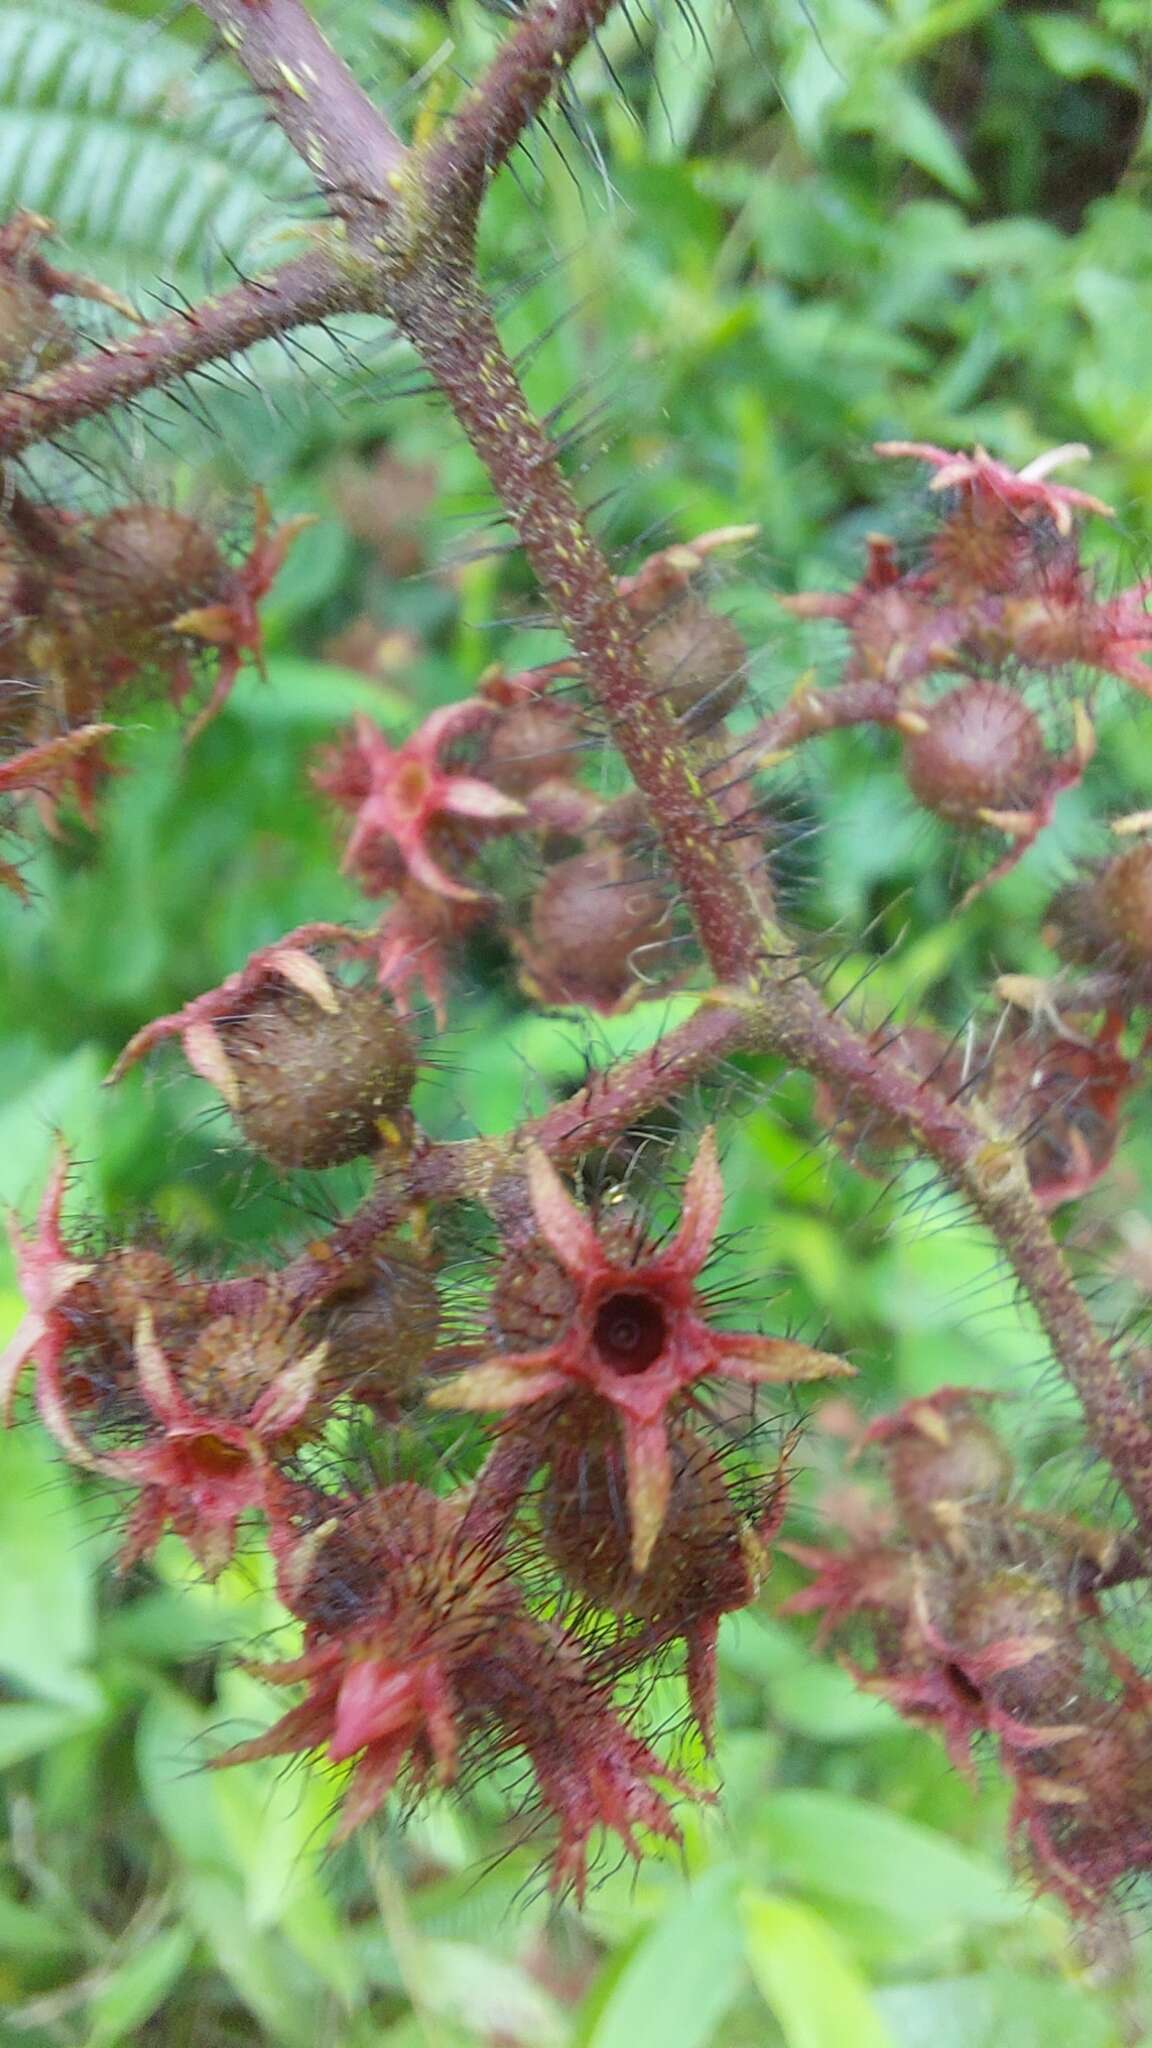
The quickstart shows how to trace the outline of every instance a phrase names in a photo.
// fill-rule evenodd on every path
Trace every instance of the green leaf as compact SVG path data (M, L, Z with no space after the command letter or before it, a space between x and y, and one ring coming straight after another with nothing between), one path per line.
M660 2048L706 2048L740 1989L744 1977L741 1936L736 1909L739 1873L734 1867L720 1863L702 1874L679 1900L631 1949L604 2002L592 1998L586 2022L578 2028L573 2048L634 2048L641 2043L658 2043Z
M46 1066L33 1082L0 1108L0 1201L28 1212L35 1207L53 1156L58 1133L67 1138L77 1167L65 1203L65 1213L83 1196L89 1209L99 1194L98 1174L85 1163L99 1154L106 1099L100 1093L108 1062L94 1045L81 1045L70 1056Z
M95 1648L92 1541L85 1527L69 1470L38 1430L27 1426L0 1436L0 1672L33 1695L89 1713L99 1710L101 1694L86 1666Z
M480 2037L507 2038L527 2048L559 2048L566 2032L558 2006L521 1968L475 1944L448 1940L421 1941L414 1953L412 1988L416 2005L432 2014L465 2023Z
M1008 1924L1027 1915L1032 1903L1024 1892L1013 1887L1003 1869L928 1828L870 1803L821 1789L778 1791L767 1799L756 1830L758 1842L768 1854L772 1879L822 1898L859 1902L925 1933Z
M1121 41L1098 22L1079 14L1057 11L1031 14L1026 17L1028 30L1046 63L1062 77L1074 79L1101 75L1131 90L1138 90L1141 82L1139 66L1134 56Z
M414 721L412 709L398 693L336 664L279 654L270 658L266 683L251 668L243 671L229 700L231 712L258 726L301 726L332 733L357 712L366 714L390 732Z
M21 1703L0 1705L0 1770L6 1769L30 1756L38 1754L92 1725L95 1716L93 1711L64 1705Z
M740 1903L747 1960L759 1990L779 2025L788 2048L864 2048L897 2048L893 2037L885 2026L862 1978L825 1922L807 1906L763 1892L747 1892Z
M85 2040L85 2048L116 2048L119 2043L138 2038L137 2030L158 2010L178 1982L195 1947L195 1935L188 1926L178 1925L158 1931L142 1948L112 1968L102 1972L99 1987L87 2006L91 2025Z
M302 1996L302 1983L292 1981L297 1973L286 1967L292 1956L282 1943L253 1929L247 1920L239 1887L227 1877L203 1869L188 1875L184 1888L188 1915L207 1942L221 1971L256 2018L286 2048L316 2048L321 2012L321 1995L317 1985L311 1997Z

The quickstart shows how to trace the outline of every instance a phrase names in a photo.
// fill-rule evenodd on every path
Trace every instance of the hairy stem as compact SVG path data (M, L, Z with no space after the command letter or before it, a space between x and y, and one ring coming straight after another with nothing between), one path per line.
M458 110L444 134L431 146L421 172L421 183L430 212L438 219L460 219L478 209L489 179L506 160L522 135L560 85L571 63L604 22L616 0L545 0L529 11L502 46L490 69Z
M900 711L899 691L887 681L846 682L826 692L816 688L811 678L806 676L783 705L763 718L730 752L727 765L735 772L749 773L758 767L767 767L810 738L860 724L893 725Z
M393 317L432 373L481 459L517 532L533 570L558 619L567 631L589 687L610 720L616 743L651 812L714 972L720 981L748 980L762 942L758 908L725 835L722 814L704 793L692 756L635 648L636 628L602 551L593 539L547 435L530 410L483 296L464 261L441 250L433 270L389 280L388 298Z
M403 144L326 39L301 0L197 0L200 7L264 101L270 113L305 162L334 213L357 223L389 201L406 154Z
M166 387L207 364L236 355L262 339L357 306L361 289L345 267L318 248L292 261L266 279L246 281L226 293L193 306L161 322L141 327L109 346L80 357L18 389L0 394L0 456L11 456L90 417L97 416L152 389Z
M1152 1430L1134 1400L1117 1357L1096 1328L1030 1188L1019 1148L1010 1138L947 1098L902 1063L893 1051L880 1053L836 1016L828 1013L810 983L796 979L763 990L762 1042L860 1102L903 1125L919 1151L933 1160L949 1183L964 1195L996 1240L1081 1403L1092 1439L1126 1494L1143 1530L1152 1537Z

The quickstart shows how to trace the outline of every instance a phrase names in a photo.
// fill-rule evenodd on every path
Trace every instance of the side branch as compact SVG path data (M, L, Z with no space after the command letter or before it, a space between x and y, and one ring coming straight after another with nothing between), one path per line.
M544 0L530 11L504 43L492 65L430 149L422 170L422 186L432 213L443 220L475 214L491 176L504 163L522 135L560 85L569 66L613 10L614 0Z
M838 1093L900 1122L914 1143L968 1201L995 1238L1029 1302L1082 1406L1091 1437L1128 1499L1145 1535L1152 1535L1152 1429L1134 1399L1118 1358L1095 1326L1027 1180L1024 1163L1014 1142L935 1090L890 1052L879 1053L837 1016L828 1014L812 986L798 977L764 987L760 1042L833 1085Z
M314 250L287 264L266 279L246 281L221 296L207 300L165 320L134 331L111 345L80 357L18 389L0 394L0 455L9 457L90 417L97 416L152 389L163 387L210 363L236 355L262 339L358 306L362 290L350 272L321 250Z
M363 221L366 205L375 210L388 198L407 151L299 0L197 0L198 5L267 105L270 114L305 162L336 215Z
M616 1070L593 1077L569 1098L501 1139L474 1139L431 1145L380 1173L379 1180L359 1209L316 1247L309 1248L286 1270L286 1284L297 1306L322 1296L331 1287L333 1270L366 1252L416 1205L465 1199L493 1205L493 1196L521 1180L516 1157L527 1143L539 1144L557 1164L573 1161L634 1126L639 1118L679 1093L691 1080L754 1041L761 1027L756 1009L742 1002L726 1003L720 991L654 1046L623 1062ZM218 1291L221 1301L246 1282L224 1282Z

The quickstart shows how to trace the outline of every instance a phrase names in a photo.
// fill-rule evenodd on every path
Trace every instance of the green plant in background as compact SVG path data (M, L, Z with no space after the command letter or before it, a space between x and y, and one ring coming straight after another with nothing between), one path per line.
M168 1535L148 1568L116 1581L110 1497L24 1428L1 1439L0 1754L12 1770L0 1923L6 2027L26 2041L714 2043L1138 2042L1148 2025L1139 1909L1077 1950L1060 1909L1010 1879L1002 1845L1008 1797L991 1767L977 1791L947 1770L937 1744L812 1647L812 1624L781 1612L811 1576L780 1555L762 1600L721 1632L717 1809L683 1815L684 1846L596 1876L582 1916L552 1907L537 1876L542 1845L508 1833L516 1770L378 1830L363 1858L326 1849L337 1776L265 1762L209 1774L212 1751L271 1726L286 1702L239 1661L285 1641L271 1560L253 1543L208 1586ZM480 259L538 411L550 419L624 575L664 545L741 520L760 532L718 576L724 609L754 652L734 744L808 672L827 690L843 653L835 631L781 612L780 594L851 586L866 531L895 521L915 560L927 530L922 503L901 505L870 444L899 436L994 451L1019 469L1054 441L1092 443L1091 486L1122 512L1090 535L1103 594L1131 584L1146 555L1150 304L1146 24L1138 7L1024 10L983 4L613 15L572 70L572 98L485 202ZM269 685L248 670L194 747L144 693L118 702L117 776L98 793L97 822L17 849L30 906L5 897L3 1192L28 1215L64 1131L75 1161L66 1237L100 1255L134 1217L199 1269L227 1243L231 1271L310 1243L366 1196L368 1170L355 1162L289 1183L204 1121L205 1088L169 1060L161 1082L100 1083L133 1031L226 979L254 950L319 919L364 924L364 895L334 868L332 822L304 798L318 749L363 713L395 744L498 660L506 676L564 655L522 561L491 541L481 468L421 397L412 356L356 310L128 411L118 439L93 424L12 472L21 495L92 521L140 497L189 510L237 561L249 550L252 482L268 486L278 521L313 511L262 608ZM1066 1398L1044 1372L1045 1340L975 1224L918 1167L878 1184L828 1144L806 1080L769 1051L695 1082L679 1113L690 1132L721 1115L729 1245L717 1284L771 1272L769 1328L807 1333L860 1365L869 1416L958 1381L1019 1396L1008 1416L1037 1511L1109 1520ZM147 320L314 246L319 216L297 159L183 17L157 28L147 9L76 6L56 21L13 7L1 23L0 201L55 218L54 259L130 298ZM818 949L819 979L870 1028L928 1014L961 1035L991 975L1051 976L1041 925L1054 890L1108 844L1097 820L1146 806L1142 708L1117 686L1093 704L1098 758L1019 867L958 917L955 831L912 802L893 735L866 728L822 739L768 789L777 882L789 925ZM478 928L452 972L450 1024L413 1107L438 1142L499 1135L698 1015L691 981L614 1013L526 1004L504 943ZM403 128L427 136L508 28L476 11L341 5L319 17ZM1056 1223L1093 1283L1102 1328L1130 1323L1146 1290L1145 1139L1130 1116L1111 1178ZM801 1438L789 1541L808 1550L867 1523L840 1454L860 1418L833 1400ZM376 1480L472 1476L481 1446L471 1422L423 1420ZM440 1246L442 1289L474 1336L467 1289L490 1244L459 1224ZM1105 1596L1135 1667L1141 1666L1140 1587ZM645 1731L683 1717L673 1671L648 1684ZM596 727L581 786L610 803L621 791ZM101 351L129 341L116 316L68 305ZM640 1160L657 1159L679 1120L649 1112ZM1056 695L1045 731L1071 745L1072 713ZM511 890L514 855L495 846L487 874ZM767 1429L766 1464L796 1416L790 1405ZM363 1471L365 1432L352 1424L343 1455ZM1059 671L1068 701L1085 690L1074 661Z

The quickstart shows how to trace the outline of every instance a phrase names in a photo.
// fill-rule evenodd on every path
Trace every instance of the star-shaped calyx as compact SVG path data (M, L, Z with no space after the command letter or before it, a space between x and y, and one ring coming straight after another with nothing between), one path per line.
M279 1327L275 1317L225 1318L208 1327L201 1342L252 1372L261 1389L253 1396L240 1373L235 1389L213 1389L207 1399L194 1400L158 1342L152 1310L144 1307L136 1323L135 1352L138 1391L155 1429L146 1444L107 1451L96 1450L77 1434L56 1383L42 1383L40 1394L44 1421L73 1462L141 1489L119 1560L123 1569L149 1552L169 1525L188 1545L210 1579L216 1577L232 1556L240 1516L265 1504L273 1452L293 1442L314 1402L328 1347L324 1342L305 1352L292 1348L290 1332ZM184 1364L187 1378L196 1363L195 1350Z
M476 697L434 711L407 741L395 748L369 718L358 716L350 738L316 776L318 786L356 813L343 864L373 892L402 885L405 875L435 894L457 901L476 902L479 892L456 879L445 866L445 857L470 849L471 840L480 834L507 829L528 816L523 804L478 777L446 767L440 759L441 749L457 738L489 724L494 714L492 705Z
M1084 444L1067 444L1046 451L1016 472L978 446L968 455L926 443L895 441L875 444L875 453L886 458L911 458L927 463L936 471L928 487L935 494L957 489L975 490L1012 508L1040 510L1051 517L1059 534L1071 533L1074 512L1090 512L1113 518L1113 510L1096 497L1073 487L1048 483L1049 472L1071 461L1089 460L1091 452Z
M358 938L341 925L320 921L299 926L271 945L256 950L243 965L217 987L194 998L177 1011L147 1023L128 1041L106 1079L112 1083L156 1044L169 1037L179 1037L191 1070L214 1086L232 1106L238 1093L218 1026L244 1015L246 1009L272 986L290 986L329 1014L338 1010L338 997L329 976L309 948L330 943L354 951Z
M670 1418L678 1412L689 1389L708 1376L766 1385L845 1374L852 1370L841 1360L792 1340L715 1330L696 1284L719 1228L724 1193L713 1134L706 1131L685 1185L680 1226L665 1247L624 1263L567 1190L548 1158L538 1148L528 1154L527 1171L536 1230L571 1291L557 1334L538 1349L496 1354L467 1370L429 1397L437 1406L484 1410L518 1409L542 1401L590 1391L614 1410L624 1445L634 1570L644 1571L665 1519L671 1491Z
M0 1357L0 1415L9 1420L14 1390L25 1367L34 1362L40 1367L40 1388L58 1381L63 1355L72 1333L61 1308L73 1291L92 1271L91 1265L74 1259L61 1233L61 1208L70 1162L68 1150L60 1145L37 1215L35 1229L25 1235L14 1216L9 1218L9 1234L27 1312Z
M219 663L210 698L186 730L186 743L190 743L219 712L228 699L245 657L250 656L262 678L266 674L259 603L271 588L296 537L315 522L315 515L298 515L273 530L266 496L259 487L255 494L255 532L249 555L240 567L226 570L220 594L214 599L186 610L170 622L170 631L189 636L219 649ZM192 681L185 666L179 668L173 694L179 703Z

